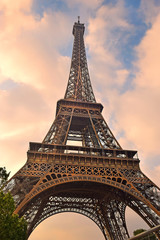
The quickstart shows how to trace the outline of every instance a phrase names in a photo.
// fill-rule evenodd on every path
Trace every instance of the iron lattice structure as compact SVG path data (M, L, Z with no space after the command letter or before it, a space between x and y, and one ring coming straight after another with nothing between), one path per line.
M88 70L84 42L83 38L84 32L84 25L78 21L73 27L74 42L70 73L65 97L57 102L56 118L42 143L31 142L27 155L27 162L13 177L8 183L6 189L10 190L17 204L16 213L25 217L28 223L28 237L37 225L50 216L63 212L74 212L82 214L93 220L99 227L107 240L119 240L128 239L129 235L126 225L125 216L125 210L127 205L141 216L150 227L154 227L160 223L160 189L149 179L141 172L139 165L139 160L137 156L137 151L129 150L123 150L109 128L102 115L103 106L99 103L96 103L91 84ZM160 233L157 234L160 240Z

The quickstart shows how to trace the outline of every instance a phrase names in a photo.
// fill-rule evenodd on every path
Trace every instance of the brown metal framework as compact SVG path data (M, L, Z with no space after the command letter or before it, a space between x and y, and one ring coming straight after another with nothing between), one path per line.
M160 224L160 189L149 179L142 173L139 167L139 160L137 156L137 151L123 150L109 128L102 115L103 106L95 100L89 76L86 57L83 37L84 31L84 25L78 21L73 27L74 42L70 73L65 97L57 102L56 117L50 129L42 143L31 143L27 155L27 162L13 177L9 182L5 189L11 191L17 204L16 213L25 217L28 223L28 237L37 225L50 216L62 212L76 212L85 215L94 221L100 228L106 240L119 240L128 239L129 235L126 227L125 212L126 206L128 206L141 216L150 227ZM160 239L160 233L157 233L158 238Z

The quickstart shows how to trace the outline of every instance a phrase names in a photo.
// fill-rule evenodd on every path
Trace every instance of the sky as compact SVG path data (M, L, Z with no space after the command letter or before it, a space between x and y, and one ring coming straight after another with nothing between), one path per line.
M72 27L78 16L85 25L85 43L90 76L97 102L102 103L104 107L103 116L122 147L126 149L138 150L141 170L155 183L160 187L160 147L160 123L160 60L160 0L154 0L65 0L0 0L0 7L0 138L0 152L1 166L5 166L12 176L26 163L26 153L30 142L41 142L44 138L55 117L56 101L64 97L69 74L73 44ZM95 224L89 219L78 214L64 213L52 217L41 223L31 235L29 240L60 240L65 238L72 240L104 239L103 235ZM128 225L131 233L135 229L146 225L128 208L127 213Z

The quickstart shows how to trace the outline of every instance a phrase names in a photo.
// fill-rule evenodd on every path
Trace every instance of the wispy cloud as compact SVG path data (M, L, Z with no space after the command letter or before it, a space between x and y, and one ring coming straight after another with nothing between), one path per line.
M141 162L142 166L147 165L154 169L155 173L160 166L154 167L157 165L157 161L155 157L160 155L159 144L160 129L159 125L160 117L160 110L159 106L160 100L160 83L159 79L160 73L159 62L160 46L159 48L160 35L159 31L160 21L160 14L157 16L152 23L152 26L147 31L140 43L135 49L137 56L137 60L134 62L136 71L134 72L135 76L133 79L133 83L134 87L132 90L128 90L125 94L118 96L116 104L114 111L116 115L118 126L118 128L123 130L125 133L125 139L120 140L127 142L133 141L135 148L139 150L140 154ZM160 184L159 177L156 180L157 184Z
M17 139L21 138L21 143L27 142L33 139L41 141L45 135L53 119L53 112L55 108L55 104L58 99L63 97L65 89L64 81L66 83L69 70L70 58L66 56L61 55L60 50L61 46L67 44L71 37L70 18L66 15L59 12L48 11L44 13L43 17L39 18L31 11L32 1L17 1L13 4L8 1L1 1L0 6L1 13L0 16L1 23L0 28L0 37L1 41L0 50L0 72L1 76L0 80L1 84L0 97L1 121L0 125L1 135L1 155L3 156L1 164L5 166L9 169L16 165L12 158L16 159L17 164L21 163L21 167L25 162L26 156L20 151L17 157L13 152L20 147ZM8 147L9 151L4 151L4 144ZM25 144L22 151L26 152L27 149ZM56 34L58 25L59 34ZM43 135L39 134L43 132Z

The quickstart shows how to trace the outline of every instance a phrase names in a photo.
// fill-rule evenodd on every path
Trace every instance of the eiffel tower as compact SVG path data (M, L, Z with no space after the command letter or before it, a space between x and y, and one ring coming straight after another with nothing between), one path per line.
M85 28L79 19L74 24L73 29L74 41L70 72L68 83L64 98L57 101L56 115L55 119L42 143L34 142L30 142L27 154L27 161L23 167L14 175L8 183L6 189L10 191L14 197L17 207L15 211L20 216L24 216L28 223L28 237L35 228L43 221L47 218L55 214L65 212L75 212L85 215L96 223L102 232L105 240L123 240L129 238L125 217L125 211L127 206L134 210L150 227L154 227L160 223L160 189L148 178L141 171L139 165L140 161L137 156L137 151L131 150L124 150L120 145L109 128L102 115L103 107L101 103L97 103L91 85L87 64L84 41L83 37ZM156 235L160 240L160 231Z

